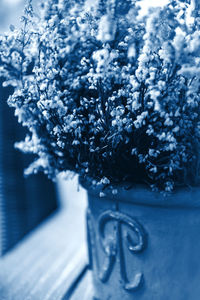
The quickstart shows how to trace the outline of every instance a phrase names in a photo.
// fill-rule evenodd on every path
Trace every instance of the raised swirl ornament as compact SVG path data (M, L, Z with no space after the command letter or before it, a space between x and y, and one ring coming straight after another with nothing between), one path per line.
M143 227L140 223L133 218L125 214L115 211L108 210L102 213L99 217L97 221L97 229L98 239L105 255L104 262L100 268L97 249L93 249L96 247L97 236L95 235L95 231L91 213L88 210L88 230L89 252L91 268L93 265L93 257L95 256L96 265L99 279L104 283L107 282L110 277L118 256L120 265L120 271L121 281L124 289L128 291L133 291L141 286L142 282L144 278L143 274L139 270L133 276L133 278L129 279L127 274L124 250L124 244L132 254L136 254L142 252L146 248L147 242L147 236ZM114 222L113 232L112 236L107 232L105 227ZM132 239L131 231L133 232L136 239L136 241ZM122 224L125 229L122 233Z

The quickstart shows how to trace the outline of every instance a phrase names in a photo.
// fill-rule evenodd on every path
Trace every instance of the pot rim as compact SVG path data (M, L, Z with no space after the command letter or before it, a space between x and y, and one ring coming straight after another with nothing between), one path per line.
M118 192L117 194L113 195L110 188L105 188L103 191L106 195L104 197L100 197L100 192L102 192L102 188L101 186L93 187L92 183L92 179L86 179L79 176L79 182L83 188L87 190L89 196L94 196L100 199L100 201L109 200L107 199L117 202L126 202L138 205L143 205L148 206L168 208L200 208L200 187L186 187L177 189L173 192L167 195L162 194L161 192L157 192L153 191L145 185L141 185L137 184L128 187L128 185L116 185Z

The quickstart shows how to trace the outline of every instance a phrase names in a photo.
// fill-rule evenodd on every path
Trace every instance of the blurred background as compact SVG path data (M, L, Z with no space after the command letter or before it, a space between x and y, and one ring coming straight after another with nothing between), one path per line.
M42 223L48 221L48 217L55 213L65 210L69 211L73 220L81 217L76 212L81 210L83 217L86 206L86 193L83 189L79 189L77 176L67 181L60 178L55 182L50 181L46 176L42 174L32 175L26 178L24 176L24 169L33 161L34 156L22 153L14 148L14 142L23 140L26 134L26 129L21 126L14 115L14 110L7 105L7 100L12 91L11 87L2 88L3 79L0 77L0 257L5 254L21 241ZM16 27L20 26L20 18L23 12L25 0L0 0L0 34L10 30L9 28L11 24ZM33 0L33 5L36 13L41 2L40 0Z
M14 149L14 143L23 139L26 132L25 128L18 124L13 111L7 104L7 99L12 91L12 87L3 88L2 83L3 79L0 79L0 255L4 254L9 250L29 232L55 210L59 207L59 201L56 190L56 186L42 174L33 175L25 179L23 175L24 168L28 166L33 159L31 155L25 155ZM24 0L0 0L0 34L9 30L10 23L19 27L19 19L23 12Z

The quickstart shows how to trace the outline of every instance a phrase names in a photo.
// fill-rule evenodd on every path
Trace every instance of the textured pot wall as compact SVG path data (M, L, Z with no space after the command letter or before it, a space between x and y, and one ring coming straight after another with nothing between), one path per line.
M93 271L96 298L102 300L130 300L134 299L151 300L167 300L171 299L182 300L199 300L200 294L200 286L199 282L200 274L200 208L174 208L154 207L142 205L135 205L129 202L118 202L89 195L88 224L88 232L91 267Z

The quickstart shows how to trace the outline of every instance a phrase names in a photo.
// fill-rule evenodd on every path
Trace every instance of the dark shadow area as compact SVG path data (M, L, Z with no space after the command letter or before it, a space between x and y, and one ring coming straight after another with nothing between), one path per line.
M29 232L54 211L58 207L55 186L44 174L32 175L26 178L23 175L24 170L33 160L33 156L24 154L14 148L14 143L24 139L26 131L22 126L18 124L16 117L14 117L14 112L7 104L7 98L12 91L12 87L2 88L2 80L0 80L0 211L0 255L4 254L10 249Z

